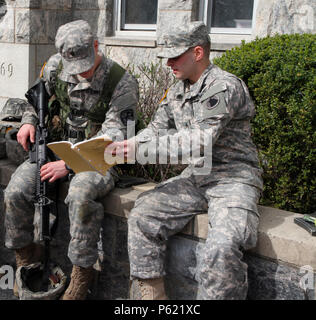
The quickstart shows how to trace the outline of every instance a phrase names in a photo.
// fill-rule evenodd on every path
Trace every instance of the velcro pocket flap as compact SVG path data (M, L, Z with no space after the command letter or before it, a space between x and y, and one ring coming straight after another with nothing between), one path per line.
M257 204L255 202L248 199L243 199L237 198L239 199L235 199L231 198L226 204L227 207L241 208L244 209L249 210L253 212L257 215L259 215Z
M218 93L226 90L227 88L225 83L223 82L221 82L211 87L207 90L206 91L202 96L200 100L200 102L202 102L208 99Z

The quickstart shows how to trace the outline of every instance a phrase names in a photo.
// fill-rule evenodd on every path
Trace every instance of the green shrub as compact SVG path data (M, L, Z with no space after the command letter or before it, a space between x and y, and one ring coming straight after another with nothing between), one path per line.
M230 50L219 58L214 59L214 63L223 69L236 75L244 80L247 85L256 105L256 115L252 122L254 143L258 146L260 162L263 169L264 189L261 204L272 206L287 210L303 213L311 213L316 210L315 191L316 184L315 171L316 165L315 160L316 134L315 130L316 64L316 35L308 34L296 35L278 35L256 40L246 44L242 43L241 47Z

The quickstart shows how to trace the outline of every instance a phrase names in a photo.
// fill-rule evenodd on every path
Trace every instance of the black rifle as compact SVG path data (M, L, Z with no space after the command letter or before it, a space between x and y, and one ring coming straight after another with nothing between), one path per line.
M48 100L49 98L43 81L39 80L25 95L29 102L35 109L38 115L39 120L36 129L36 137L35 150L34 149L34 144L30 153L30 162L37 162L36 185L36 200L35 207L39 210L40 218L40 241L43 241L45 246L43 265L43 271L42 290L47 291L48 289L50 272L50 242L51 238L50 231L50 214L52 211L54 202L47 197L47 180L41 182L40 171L42 166L48 162L48 154L46 145L47 141L48 133L45 123L45 117L48 112Z

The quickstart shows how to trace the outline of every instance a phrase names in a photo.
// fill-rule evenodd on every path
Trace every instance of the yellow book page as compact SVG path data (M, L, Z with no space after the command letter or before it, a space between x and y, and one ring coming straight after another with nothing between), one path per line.
M114 165L110 165L104 161L104 152L107 145L111 143L111 140L100 136L101 137L94 138L78 143L74 145L74 149L97 171L103 175L105 175L108 169Z
M63 141L59 142L56 142L47 144L48 147L57 155L76 173L87 171L95 171L95 169L74 150L71 143L67 141Z

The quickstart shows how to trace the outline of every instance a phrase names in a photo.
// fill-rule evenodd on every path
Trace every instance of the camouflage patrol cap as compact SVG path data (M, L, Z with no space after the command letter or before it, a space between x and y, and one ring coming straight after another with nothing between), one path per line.
M55 45L58 51L62 55L63 70L67 73L71 75L79 74L87 71L93 67L94 63L95 56L94 49L94 37L92 33L90 25L86 21L82 20L77 20L60 26L57 32L55 39Z
M17 98L9 98L6 102L2 109L0 113L0 125L4 125L13 126L17 123L19 125L23 115L24 111L25 111L28 104L25 100Z
M163 50L157 54L157 58L174 58L179 56L188 50L189 48L208 43L210 42L210 40L207 28L202 21L196 21L188 24L170 32L163 37L164 45Z

